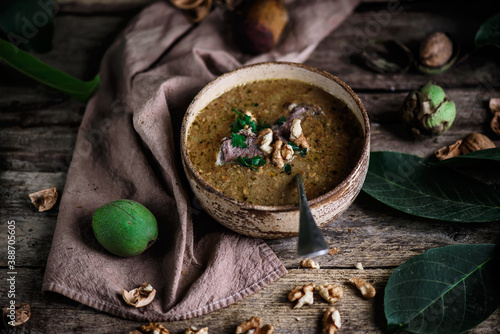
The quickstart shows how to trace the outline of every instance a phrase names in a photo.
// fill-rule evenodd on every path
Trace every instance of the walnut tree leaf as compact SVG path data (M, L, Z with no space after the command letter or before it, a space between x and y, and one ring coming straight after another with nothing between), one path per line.
M445 167L429 166L427 160L413 155L395 152L382 151L371 153L368 172L362 189L371 196L389 206L412 215L445 221L460 222L487 222L500 220L500 194L487 185L472 178Z
M498 253L494 245L486 244L476 245L455 245L431 249L422 254L416 256L394 270L385 288L384 301L384 309L389 331L393 332L404 330L412 333L439 334L449 334L460 333L472 329L493 313L500 305L500 286L498 282Z

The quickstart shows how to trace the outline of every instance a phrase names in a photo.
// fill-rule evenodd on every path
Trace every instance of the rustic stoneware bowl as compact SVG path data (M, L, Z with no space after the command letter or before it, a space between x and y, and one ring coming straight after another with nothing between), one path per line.
M336 97L344 101L354 113L361 125L364 132L364 143L362 152L358 162L350 173L340 184L323 195L309 200L309 204L313 215L319 227L323 227L342 214L352 203L361 190L367 172L370 147L370 133L368 116L361 101L351 88L336 77L328 73L302 64L279 62L266 62L242 67L220 76L203 88L197 95L189 106L183 120L181 131L181 151L183 166L191 187L204 209L221 224L236 232L249 236L270 239L297 236L299 227L299 210L298 205L276 206L266 206L250 204L227 197L209 185L195 168L189 158L186 147L186 140L189 129L198 113L210 102L218 96L236 86L260 80L273 79L294 79L317 86Z

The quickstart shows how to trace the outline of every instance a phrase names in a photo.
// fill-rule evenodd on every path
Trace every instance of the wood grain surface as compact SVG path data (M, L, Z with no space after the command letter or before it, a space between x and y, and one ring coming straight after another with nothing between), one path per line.
M486 105L492 96L500 97L500 70L497 50L471 50L470 41L480 23L489 13L435 9L435 3L403 4L400 12L391 14L383 21L376 21L387 9L388 4L376 1L362 6L337 29L324 40L306 63L330 72L349 84L359 95L369 113L372 132L372 151L389 150L410 153L425 157L441 146L452 143L471 132L480 132L487 135L500 147L500 138L489 129L490 113ZM383 290L392 271L407 260L431 248L455 244L494 243L500 235L499 223L464 224L433 221L404 214L384 206L362 192L351 207L339 218L323 229L329 244L340 249L339 254L317 257L322 269L302 269L295 254L296 238L266 241L290 272L261 291L235 304L202 317L183 321L164 323L171 333L183 333L188 326L209 326L209 333L233 333L238 323L255 315L261 316L264 322L273 324L277 333L321 333L321 315L329 305L317 296L313 305L295 311L285 297L292 286L308 283L337 282L344 288L345 297L336 304L343 321L340 333L382 333L386 330L383 306ZM6 245L7 220L16 220L17 295L17 300L30 303L33 315L29 322L15 329L1 329L0 333L126 333L145 323L125 320L100 312L56 294L42 294L41 289L44 268L50 248L58 214L57 208L39 214L26 195L37 190L55 186L62 191L85 106L16 72L0 62L0 229L0 244ZM382 75L371 72L358 65L352 53L362 50L366 38L396 39L413 47L427 32L441 30L453 33L464 46L467 56L447 72L434 76L412 72L395 75ZM113 39L136 12L132 11L119 15L100 14L82 15L67 11L55 18L54 50L39 57L49 64L80 78L89 79L97 72L102 55ZM400 121L399 108L408 91L432 80L444 87L448 95L457 104L457 118L450 130L438 138L418 141L412 139ZM374 284L378 295L369 301L361 298L358 291L347 282L349 277L362 277ZM500 314L499 310L470 333L500 333ZM479 175L499 190L500 184L497 170L485 175ZM2 278L0 285L0 305L7 306L7 282ZM0 266L3 272L7 272L6 256L1 255ZM365 270L360 271L353 266L361 262Z

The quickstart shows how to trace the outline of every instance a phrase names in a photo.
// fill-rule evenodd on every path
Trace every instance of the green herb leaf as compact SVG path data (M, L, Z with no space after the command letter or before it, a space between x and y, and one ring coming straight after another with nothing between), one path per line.
M262 165L266 164L266 160L262 157L260 156L256 156L252 158L246 157L242 158L241 156L237 158L237 162L241 165L245 167L251 168L252 170L257 171L257 167L264 166Z
M242 148L247 148L247 144L245 143L246 139L247 138L243 135L235 133L232 133L232 135L231 142L232 146Z
M240 130L245 128L246 124L247 125L251 128L252 132L257 133L257 126L255 122L251 118L251 116L242 113L233 107L232 110L233 111L237 114L237 118L231 125L231 131L235 133L239 132Z
M280 126L284 124L287 120L285 116L281 116L275 123L275 125Z
M283 171L287 173L287 175L290 175L291 173L291 165L289 164L284 164L283 169Z
M498 13L483 23L480 27L476 34L475 39L475 45L479 47L489 45L493 45L500 48L500 13Z
M0 58L17 70L27 75L40 82L58 90L66 94L79 101L85 102L98 90L100 81L98 75L91 81L81 81L42 62L30 54L1 39L0 40Z
M490 149L480 150L461 155L456 157L447 159L438 162L434 162L428 163L431 165L438 165L436 166L445 165L478 165L483 164L488 161L493 162L500 162L500 148L492 148Z
M296 144L295 143L290 141L289 143L288 141L288 145L290 145L294 151L298 151L302 157L305 157L307 154L308 149L306 148L301 148Z
M258 132L262 130L267 128L271 128L271 125L266 123L261 123L260 120L256 127L256 132Z
M394 332L402 330L417 333L451 334L464 332L473 328L491 315L500 305L500 287L497 274L498 258L494 245L481 244L477 245L455 245L432 249L411 259L396 269L392 274L385 288L384 301L384 309L389 331Z
M394 152L371 152L368 172L362 189L376 199L398 210L417 216L447 221L460 222L486 222L500 220L500 194L485 184L449 169L429 167L426 160L413 155Z
M53 26L53 21L52 17L53 9L53 0L13 0L11 1L3 1L0 5L0 28L5 34L7 40L17 47L20 47L26 50L42 53L47 52L52 48Z

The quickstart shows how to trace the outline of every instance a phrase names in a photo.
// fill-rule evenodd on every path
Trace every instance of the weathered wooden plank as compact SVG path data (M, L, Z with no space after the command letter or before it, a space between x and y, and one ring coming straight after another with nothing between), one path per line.
M275 327L276 333L319 333L321 329L321 317L329 305L315 293L314 304L298 309L292 309L293 304L287 301L287 294L295 286L313 282L317 284L328 282L340 284L344 290L344 297L334 305L342 316L342 333L384 333L385 321L383 310L383 290L392 270L388 269L367 270L361 271L354 269L292 269L289 273L264 289L230 306L203 316L188 320L163 323L171 333L182 333L186 327L195 326L199 327L208 326L210 333L233 333L239 323L255 315L262 317L264 323L270 323ZM41 293L41 281L43 272L37 269L21 268L16 277L16 301L30 303L32 308L32 317L30 321L18 329L15 333L66 333L70 332L89 333L124 333L145 324L112 317L58 295ZM361 277L371 282L378 292L374 299L364 300L356 289L347 282L350 277ZM500 319L500 312L499 310L469 334L490 333ZM3 279L0 285L3 291L7 291L7 283Z
M353 204L343 215L323 229L329 245L340 249L340 253L333 256L327 255L317 258L321 265L327 268L353 268L354 264L360 262L367 268L387 268L397 266L414 256L434 247L464 243L494 243L496 236L500 234L500 226L494 223L464 224L434 221L403 214L379 203L362 192ZM57 206L50 211L39 213L31 203L27 195L32 192L54 186L62 193L66 173L5 172L0 174L0 192L6 204L1 210L2 216L9 220L15 220L18 227L16 234L18 239L17 246L18 261L24 266L43 266L48 256L57 219ZM278 240L266 240L287 268L296 268L300 265L296 253L296 238ZM5 265L5 259L0 259L0 266ZM4 226L7 222L2 220L0 226Z

